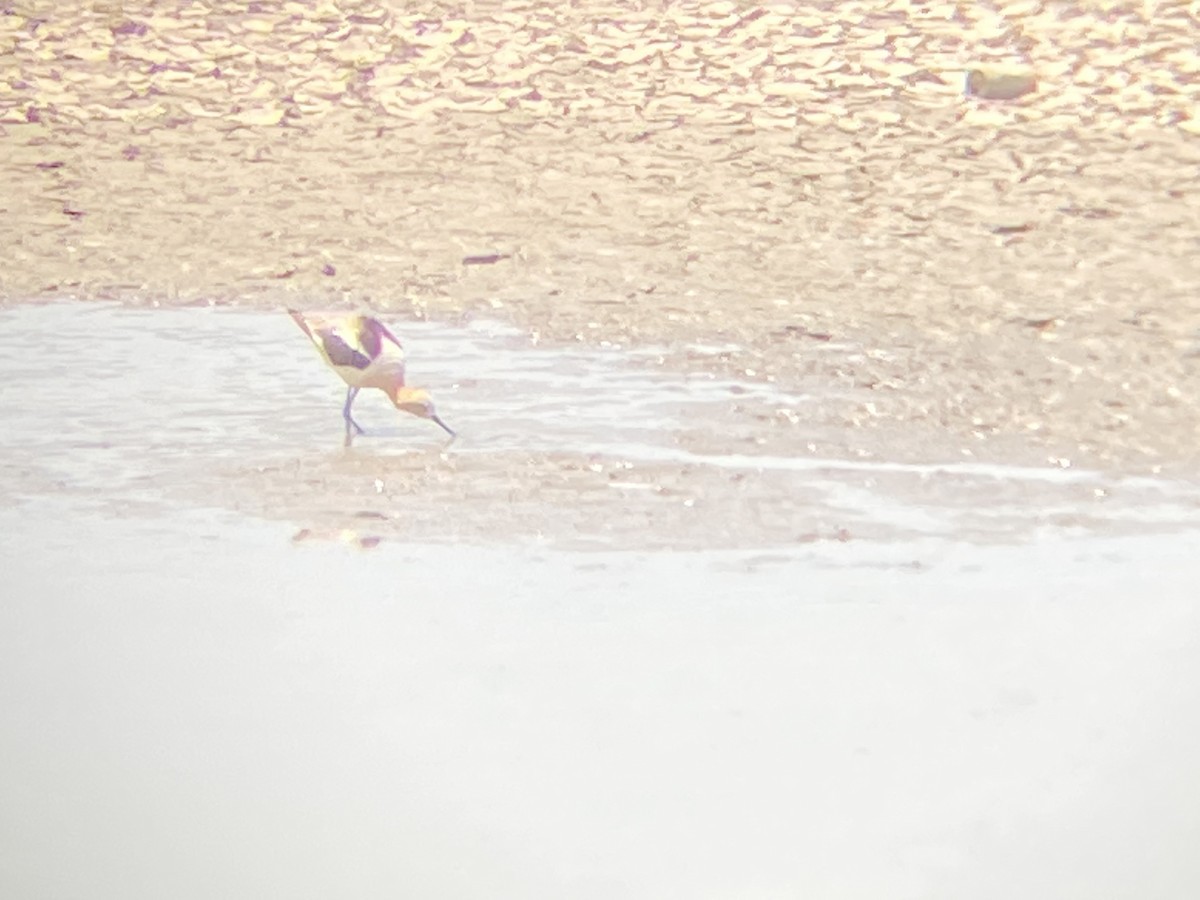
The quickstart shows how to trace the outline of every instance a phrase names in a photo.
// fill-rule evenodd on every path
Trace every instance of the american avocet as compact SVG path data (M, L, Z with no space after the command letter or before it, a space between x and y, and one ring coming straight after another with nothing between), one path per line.
M405 387L405 355L399 340L376 318L363 314L337 314L303 313L289 308L289 314L309 337L325 361L349 386L343 412L348 442L351 436L351 429L360 434L364 431L351 417L351 406L361 388L376 388L383 391L398 409L435 422L453 437L456 433L446 425L437 414L427 390Z

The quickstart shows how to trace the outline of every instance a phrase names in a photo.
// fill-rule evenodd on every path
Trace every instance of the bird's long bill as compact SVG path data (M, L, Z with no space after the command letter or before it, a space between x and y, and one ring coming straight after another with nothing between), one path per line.
M452 437L457 437L456 432L449 427L437 414L433 414L429 417Z

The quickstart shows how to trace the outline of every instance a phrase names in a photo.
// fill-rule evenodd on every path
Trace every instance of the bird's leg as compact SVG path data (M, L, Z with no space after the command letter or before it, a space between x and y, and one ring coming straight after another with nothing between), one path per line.
M347 433L349 435L352 428L358 434L365 433L363 428L354 421L351 414L351 409L353 402L359 391L359 388L353 387L349 387L347 393L346 401L343 410L343 416L346 423Z

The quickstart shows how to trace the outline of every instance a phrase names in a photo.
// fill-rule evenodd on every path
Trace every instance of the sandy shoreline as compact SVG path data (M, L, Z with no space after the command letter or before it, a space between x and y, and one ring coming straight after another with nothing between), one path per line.
M731 408L731 431L770 452L802 452L815 440L847 457L1011 462L1137 471L1191 471L1200 458L1197 356L1200 212L1196 186L1198 82L1185 4L1164 4L1152 21L1098 4L1014 5L1010 14L937 7L905 16L847 3L799 16L729 3L662 9L591 6L557 13L487 6L470 19L450 4L413 16L387 5L347 4L236 15L233 5L106 8L66 17L34 2L0 20L14 63L0 98L0 175L8 184L0 235L13 252L0 280L4 303L40 297L116 298L140 304L365 305L404 318L500 317L528 330L531 342L660 347L663 367L721 372L829 397L803 422L748 402ZM1042 78L1037 94L1008 104L962 98L961 70L979 60L1030 67ZM734 445L709 432L692 439L715 453ZM492 265L464 265L464 258L511 253Z

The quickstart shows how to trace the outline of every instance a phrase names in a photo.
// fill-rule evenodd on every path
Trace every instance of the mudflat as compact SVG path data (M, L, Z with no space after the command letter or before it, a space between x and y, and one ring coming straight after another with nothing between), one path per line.
M1198 897L1200 743L1197 344L1200 321L1200 70L1195 3L605 3L155 2L0 2L0 460L0 832L2 896L692 898L830 896L851 898ZM411 383L429 387L457 441L366 391L354 409L368 435L342 446L342 386L281 308L373 308L406 340Z
M1200 451L1197 356L1200 270L1200 82L1194 5L1075 2L976 4L611 4L429 3L417 12L392 3L94 3L72 7L35 1L9 3L0 17L0 138L2 302L69 297L147 304L366 306L396 319L507 320L532 343L654 349L643 365L731 376L809 397L801 409L734 397L724 428L699 428L684 438L698 450L924 461L967 460L1141 472L1193 470ZM1037 88L1009 101L964 95L967 70L1026 72Z

